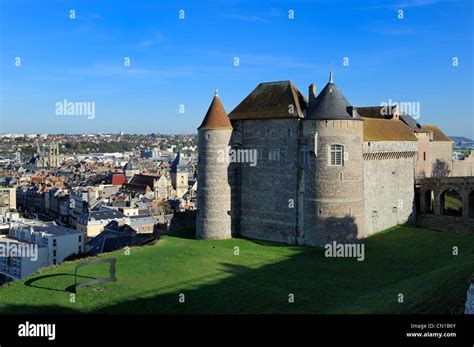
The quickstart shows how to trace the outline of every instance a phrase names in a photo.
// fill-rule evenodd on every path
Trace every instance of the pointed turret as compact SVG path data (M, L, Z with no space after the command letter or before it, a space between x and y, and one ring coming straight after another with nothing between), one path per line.
M314 149L308 157L307 169L304 174L304 208L306 212L304 219L305 230L300 243L305 244L323 246L334 241L344 243L351 243L364 236L365 230L365 224L363 142L363 120L336 86L334 82L333 72L331 70L328 82L316 98L310 87L309 107L303 125L302 134L309 134L306 141Z
M217 89L215 95L201 125L198 129L198 168L196 238L201 239L224 239L232 237L231 204L231 187L229 173L229 169L228 151L230 147L233 128L231 123L217 94Z
M324 120L336 120L353 119L362 120L362 119L334 83L332 70L331 69L328 83L326 85L314 101L309 106L307 113L307 119Z
M230 121L218 96L217 89L216 90L215 95L201 125L199 126L198 130L203 129L233 129Z

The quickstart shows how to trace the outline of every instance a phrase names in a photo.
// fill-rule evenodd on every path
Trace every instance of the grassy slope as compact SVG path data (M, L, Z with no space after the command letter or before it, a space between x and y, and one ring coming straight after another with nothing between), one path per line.
M365 261L359 262L354 259L326 258L322 249L285 246L262 242L238 239L219 241L200 241L168 236L153 246L131 249L131 255L127 256L120 252L104 255L117 258L117 283L106 283L101 291L97 286L79 289L75 303L70 303L66 288L74 283L74 263L67 263L43 271L19 282L10 284L0 290L0 313L51 312L142 313L462 313L469 279L474 270L474 237L429 231L404 227L397 227L367 239ZM98 266L79 270L83 276L106 276L105 267ZM186 294L186 304L177 303L179 292ZM288 293L295 294L295 304L288 304ZM405 302L401 305L397 301L398 292L404 294ZM453 245L459 247L459 256L452 256ZM234 246L240 247L240 255L234 255Z

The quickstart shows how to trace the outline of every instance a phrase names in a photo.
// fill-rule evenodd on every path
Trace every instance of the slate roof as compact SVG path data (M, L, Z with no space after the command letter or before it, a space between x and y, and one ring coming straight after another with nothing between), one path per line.
M351 105L334 83L330 81L327 84L319 94L314 102L310 104L307 113L307 119L320 120L363 120L357 113L355 117L352 116Z
M152 224L152 225L156 224L154 218L149 215L140 215L136 216L130 216L130 226L133 228L137 226L141 226L148 225Z
M149 189L147 185L135 184L130 183L126 183L123 185L123 189L133 192L138 193L144 193Z
M137 164L133 162L127 162L123 168L125 170L139 170L139 168Z
M157 177L150 175L139 174L135 174L131 179L129 183L130 184L142 185L150 187L152 190L154 187L154 181Z
M425 125L425 128L433 132L433 141L440 141L453 142L450 138L443 133L437 126L433 125Z
M84 214L78 219L78 223L85 225L87 224L87 221L100 220L104 220L122 218L126 217L125 215L120 212L116 210L111 208L106 208L108 209L105 209L93 211L88 212Z
M363 131L363 135L364 141L418 141L412 130L399 120L395 119L363 118L364 122Z
M180 152L178 152L173 162L170 167L170 172L179 172L188 171L188 162Z
M387 113L392 113L384 115L383 108L384 110L385 106L367 106L365 107L356 107L358 113L361 117L366 118L374 118L389 119L393 118L393 109L397 106L391 106L391 112L384 111Z
M302 118L304 115L303 111L307 108L307 103L304 97L294 85L289 80L273 82L261 83L228 115L231 120L252 119L287 118ZM289 107L293 104L293 108Z
M215 95L207 112L201 124L197 129L227 129L232 130L232 125L218 96Z
M418 132L430 132L430 130L424 127L413 118L411 116L404 114L400 114L400 120L413 130L413 131Z

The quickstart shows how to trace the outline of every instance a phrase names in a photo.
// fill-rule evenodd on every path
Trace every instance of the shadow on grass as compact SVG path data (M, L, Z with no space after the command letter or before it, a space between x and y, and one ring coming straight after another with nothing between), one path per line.
M170 231L166 233L162 234L166 236L171 236L180 238L189 239L195 239L195 227L186 227L188 228L183 228L178 231Z
M63 278L65 276L70 276L74 277L74 274L66 273L60 273L58 274L44 275L31 278L24 283L25 285L30 287L48 290L55 291L64 292L68 292L73 293L75 285L71 285L64 289L59 289L48 287L43 286L36 284L37 282L54 277L59 277ZM94 277L78 275L75 277L79 278L86 279L92 279L96 277Z
M238 256L232 262L215 259L220 271L210 273L204 269L199 273L199 265L193 276L181 282L171 281L150 290L139 292L140 298L122 296L122 301L117 300L108 306L97 308L84 306L78 310L50 305L30 307L12 304L3 304L3 312L51 313L138 314L298 314L363 313L450 313L461 312L466 298L466 280L473 272L470 252L453 258L449 252L438 252L444 248L445 235L427 234L414 230L404 230L392 235L387 233L367 240L375 248L362 263L353 258L325 258L320 249L300 248L300 252L283 257L277 262L248 266L240 264ZM127 290L126 283L119 280L107 288L116 298L121 295L120 291ZM404 292L409 300L403 305L398 304L396 293ZM428 241L438 237L438 243L431 245ZM434 254L438 254L436 260L426 261ZM94 293L84 292L84 298ZM79 289L79 295L88 289ZM294 294L294 302L290 301Z

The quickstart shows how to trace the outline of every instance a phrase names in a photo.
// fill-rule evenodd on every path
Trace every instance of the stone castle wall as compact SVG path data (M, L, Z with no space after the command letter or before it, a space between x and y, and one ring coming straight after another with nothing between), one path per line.
M431 153L431 165L432 169L435 164L437 159L445 163L448 167L450 173L452 174L453 166L452 168L452 163L453 143L448 141L430 141ZM433 175L437 174L433 171Z
M231 184L234 178L230 173L230 167L229 163L223 160L221 153L229 146L232 134L232 130L210 130L202 129L198 131L198 148L199 152L198 173L199 184L198 182L197 202L196 237L199 239L223 239L231 237Z
M462 160L453 160L452 163L452 171L451 176L474 176L474 154L472 153L467 157Z
M394 226L414 220L414 195L414 175L417 145L416 141L376 141L372 142L364 142L363 148L364 152L364 194L365 216L365 235L367 236Z
M445 215L428 214L424 213L418 213L416 220L416 225L419 227L434 230L448 232L452 233L474 235L474 218L463 218Z
M310 150L309 162L304 168L304 200L304 215L302 223L304 232L301 236L301 243L311 245L323 245L334 240L341 242L353 242L363 235L364 227L363 160L362 156L363 128L363 121L353 120L305 120L303 126L303 138ZM344 145L344 166L330 166L330 145Z
M432 165L430 145L430 133L425 133L415 133L416 138L417 136L418 141L416 169L416 177L431 177Z
M216 130L199 130L198 202L197 237L216 239L237 236L292 244L323 245L331 241L352 242L393 226L414 220L414 178L418 147L418 141L363 141L363 121L353 120L303 120L295 118L280 119L257 119L232 121L234 131ZM224 151L230 144L233 151L253 151L256 161L230 163L218 161L218 150ZM344 145L344 166L330 166L330 146L335 144ZM236 155L239 160L252 157Z
M288 119L273 119L269 120L261 119L232 121L235 132L234 139L235 149L253 150L257 152L257 162L254 167L247 163L234 164L236 179L236 191L233 199L235 208L239 210L234 213L239 213L238 234L243 237L268 240L292 244L296 242L296 209L298 141L297 140L299 119L286 118ZM269 160L271 150L274 155L279 155L279 160Z

